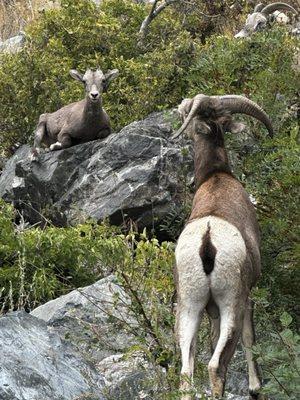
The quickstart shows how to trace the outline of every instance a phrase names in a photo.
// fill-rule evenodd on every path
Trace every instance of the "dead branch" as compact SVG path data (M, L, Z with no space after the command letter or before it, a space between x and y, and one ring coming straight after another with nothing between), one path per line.
M149 30L149 26L154 19L167 7L174 3L182 1L180 0L164 0L159 6L159 0L154 0L152 7L149 14L148 15L143 21L140 28L139 33L139 37L140 43L143 43L147 35Z

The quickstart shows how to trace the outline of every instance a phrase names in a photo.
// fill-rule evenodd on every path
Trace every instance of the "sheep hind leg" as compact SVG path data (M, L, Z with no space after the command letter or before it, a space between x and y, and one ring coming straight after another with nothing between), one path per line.
M190 299L185 302L179 302L176 320L177 331L181 353L182 364L180 390L182 394L181 400L191 400L192 396L191 392L192 386L196 348L198 330L205 306L205 304L198 302L192 302Z
M215 350L220 334L220 318L219 311L218 307L211 297L207 305L206 310L209 316L210 328L210 337L211 351L212 355Z
M259 399L259 392L261 388L261 380L260 378L257 364L253 358L253 355L251 349L255 342L255 334L253 320L253 305L252 300L248 299L246 307L245 312L243 323L242 334L242 341L245 348L246 356L248 365L249 383L249 391L250 399Z
M208 366L210 382L212 391L212 395L214 399L219 399L223 397L228 365L233 355L237 345L238 340L241 334L243 318L243 305L239 304L238 307L230 306L223 306L219 303L220 309L220 335L214 352Z

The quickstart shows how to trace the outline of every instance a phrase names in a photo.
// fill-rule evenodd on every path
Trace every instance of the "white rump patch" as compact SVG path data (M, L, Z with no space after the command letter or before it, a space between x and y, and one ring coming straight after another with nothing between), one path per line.
M188 296L191 291L195 293L206 292L204 288L208 287L214 291L216 295L220 292L231 290L235 291L241 278L241 270L244 264L246 257L246 248L245 243L240 233L236 227L223 219L213 216L207 216L188 223L179 237L175 253L178 273L179 283L181 287L181 296L183 290ZM202 239L208 228L208 223L210 227L210 236L211 242L216 250L215 264L212 272L208 275L205 274L200 254L200 248L202 244Z

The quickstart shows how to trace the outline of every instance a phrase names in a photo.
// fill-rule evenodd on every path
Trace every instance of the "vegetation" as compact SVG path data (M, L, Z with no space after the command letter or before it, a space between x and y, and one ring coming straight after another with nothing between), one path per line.
M242 93L256 101L268 112L274 124L276 135L271 140L259 125L249 120L250 133L241 136L227 135L227 144L234 157L235 173L255 199L262 232L262 250L263 276L254 294L257 305L257 321L261 345L256 347L255 353L269 380L264 391L280 399L296 399L299 391L299 338L296 334L300 275L297 260L299 256L298 233L296 229L299 156L299 117L298 90L299 74L293 67L296 39L288 35L284 28L277 28L254 35L250 40L233 40L231 32L240 19L236 15L232 24L202 17L203 13L218 14L223 6L225 15L230 15L228 2L195 1L199 7L192 8L190 13L181 5L168 8L152 22L144 46L138 46L138 30L150 9L126 0L106 0L99 11L93 2L86 0L61 0L61 9L52 9L40 15L26 28L27 39L26 46L18 54L4 54L0 56L0 155L7 154L16 142L23 143L30 141L38 115L46 111L52 111L67 103L80 99L83 92L78 84L68 78L68 69L75 68L84 71L87 67L118 68L121 73L105 96L104 103L116 130L154 111L168 109L177 105L183 97L189 97L201 92L208 94ZM0 294L2 311L23 308L27 310L78 287L90 284L111 272L116 273L120 284L132 299L132 309L140 325L139 336L141 348L155 362L168 367L169 389L172 393L177 362L172 333L174 319L173 242L160 243L154 238L148 238L146 233L124 232L104 224L90 222L74 227L58 228L53 226L24 228L15 225L16 212L11 206L0 202ZM170 210L170 216L164 227L176 241L182 220ZM188 211L188 205L184 204L183 215Z
M167 109L177 104L186 93L189 76L189 68L199 57L199 48L206 35L213 33L219 25L219 19L208 20L198 11L217 13L224 7L229 10L229 4L221 6L217 2L207 2L195 1L195 5L191 10L182 6L179 10L171 7L153 21L145 46L138 46L138 32L141 24L150 9L129 0L104 0L100 10L91 0L62 0L60 9L54 8L44 12L26 28L26 46L17 54L5 54L0 56L0 101L2 105L0 112L1 129L0 152L8 151L16 142L23 143L32 140L33 131L39 115L44 112L54 111L69 102L79 100L83 94L83 89L69 77L69 71L72 67L83 71L88 67L94 68L100 66L103 70L118 68L121 74L104 99L105 107L111 117L114 128L118 130L133 120L142 118L155 110ZM195 28L199 33L203 30L207 33L202 37L196 36Z

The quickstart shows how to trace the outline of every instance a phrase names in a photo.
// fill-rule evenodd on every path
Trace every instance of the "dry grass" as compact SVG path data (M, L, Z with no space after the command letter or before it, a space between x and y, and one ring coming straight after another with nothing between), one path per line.
M41 8L49 7L53 6L53 3L57 3L57 1L35 0L0 0L0 41L6 40L6 39L15 35L22 30L23 30L26 24L36 18Z

